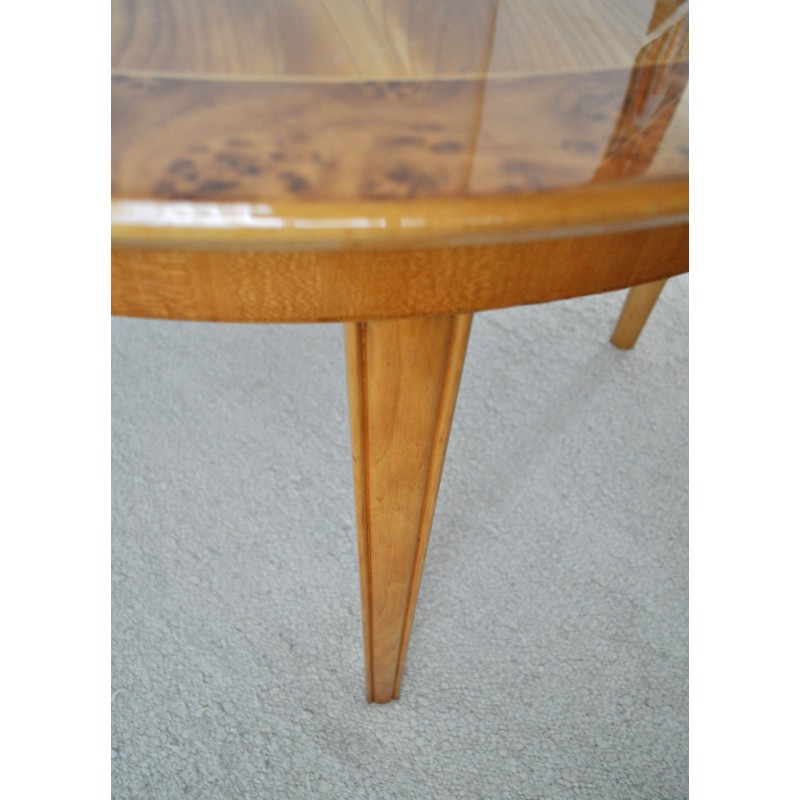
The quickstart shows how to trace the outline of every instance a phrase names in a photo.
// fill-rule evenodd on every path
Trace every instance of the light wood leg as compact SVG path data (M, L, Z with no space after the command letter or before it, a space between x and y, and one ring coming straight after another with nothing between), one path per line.
M469 332L472 315L345 323L345 330L359 551L367 689L367 700L373 703L397 699L413 617Z
M611 341L617 347L623 349L633 348L666 282L666 278L655 282L643 284L630 289Z

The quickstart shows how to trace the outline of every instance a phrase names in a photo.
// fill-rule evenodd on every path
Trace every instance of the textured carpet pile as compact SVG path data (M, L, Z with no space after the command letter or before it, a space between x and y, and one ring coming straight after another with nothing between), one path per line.
M688 277L669 282L635 350L621 353L607 342L625 295L619 293L475 316L399 703L379 706L364 703L360 604L342 331L340 325L238 325L118 319L112 320L113 794L115 800L294 798L519 798L523 800L672 800L688 796Z

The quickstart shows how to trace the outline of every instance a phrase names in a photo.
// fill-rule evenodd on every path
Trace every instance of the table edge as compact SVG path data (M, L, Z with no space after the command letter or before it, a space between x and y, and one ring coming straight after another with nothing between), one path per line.
M113 248L145 248L179 250L254 250L258 251L395 249L509 243L637 230L674 225L688 221L690 180L686 177L645 181L592 184L568 189L530 194L467 198L428 198L410 201L352 202L209 203L123 199L111 200L111 243Z

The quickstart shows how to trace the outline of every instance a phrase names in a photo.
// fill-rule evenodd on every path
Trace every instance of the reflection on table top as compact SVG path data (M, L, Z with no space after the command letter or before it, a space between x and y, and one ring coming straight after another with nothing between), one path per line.
M650 224L685 216L688 167L688 3L677 0L462 0L432 3L412 0L112 0L112 209L116 241L180 240L252 239L264 246L314 240L320 246L339 240L411 239L438 226L469 229L491 240L524 230Z

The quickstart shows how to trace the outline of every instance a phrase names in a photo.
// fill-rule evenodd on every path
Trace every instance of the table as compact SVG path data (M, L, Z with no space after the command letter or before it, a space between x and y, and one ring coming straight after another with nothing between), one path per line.
M611 341L632 348L667 278L688 271L688 3L677 0L444 0L436 3L396 0L112 0L112 313L123 315L198 321L281 322L342 321L345 331L368 701L397 699L471 323L474 312L632 287Z

